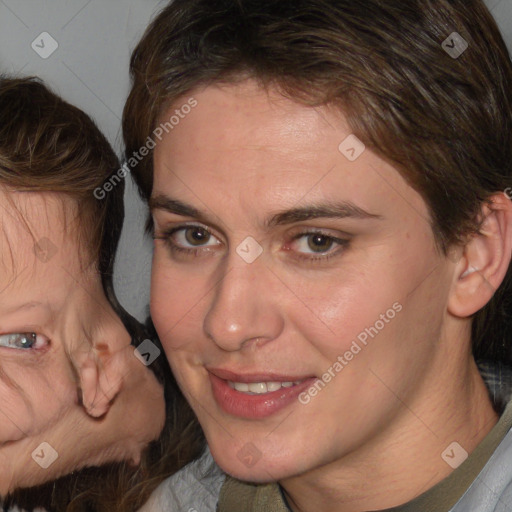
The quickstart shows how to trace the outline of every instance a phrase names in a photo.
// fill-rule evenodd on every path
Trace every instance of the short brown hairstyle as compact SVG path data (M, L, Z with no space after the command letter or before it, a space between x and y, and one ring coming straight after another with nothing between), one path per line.
M439 249L446 255L453 244L460 244L479 229L479 212L490 196L511 186L512 152L512 67L507 49L492 16L481 0L173 0L151 23L132 55L130 68L133 85L124 111L123 128L127 159L141 146L154 129L160 114L178 99L196 88L218 83L233 83L250 77L266 88L273 87L290 99L312 106L334 105L345 115L354 134L377 154L394 165L410 185L419 192L429 207L433 232ZM475 315L472 326L472 341L475 358L496 359L510 358L511 336L510 324L512 273L511 266L502 285L487 306ZM147 200L151 194L153 181L152 158L146 158L132 171L142 196ZM453 41L454 31L470 45L457 59L443 48L443 41Z

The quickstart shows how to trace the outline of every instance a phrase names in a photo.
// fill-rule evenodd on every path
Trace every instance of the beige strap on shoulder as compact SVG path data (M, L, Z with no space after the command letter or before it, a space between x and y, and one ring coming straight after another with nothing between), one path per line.
M242 482L231 477L227 476L220 492L217 512L290 512L283 500L278 485L274 483L270 484L253 484Z

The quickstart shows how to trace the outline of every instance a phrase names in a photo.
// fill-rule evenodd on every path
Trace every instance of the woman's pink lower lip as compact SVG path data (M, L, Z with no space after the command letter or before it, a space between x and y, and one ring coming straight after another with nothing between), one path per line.
M227 381L209 372L210 381L212 386L213 395L218 405L227 413L238 417L252 419L265 418L281 410L296 400L299 394L311 385L315 378L309 378L300 384L287 388L282 388L276 391L258 395L250 395L237 391L229 386Z

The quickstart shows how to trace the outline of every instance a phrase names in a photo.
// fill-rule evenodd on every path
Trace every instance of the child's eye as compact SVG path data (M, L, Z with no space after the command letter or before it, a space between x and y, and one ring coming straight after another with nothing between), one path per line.
M48 339L44 336L33 333L13 333L11 334L4 334L0 335L0 347L19 349L38 349L42 348L48 344Z

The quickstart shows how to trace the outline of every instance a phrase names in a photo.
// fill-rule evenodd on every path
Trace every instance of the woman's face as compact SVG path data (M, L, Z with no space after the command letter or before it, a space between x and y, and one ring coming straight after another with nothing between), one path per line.
M192 94L198 104L158 143L154 155L155 171L151 205L156 235L152 276L151 313L174 373L199 418L216 461L237 478L259 481L282 479L333 462L393 432L409 405L419 417L433 404L432 391L436 375L442 380L447 359L440 356L447 330L445 313L454 264L437 253L426 204L393 167L354 140L342 115L327 108L310 108L264 91L249 81L238 85L208 87ZM160 117L164 123L181 104L177 103Z
M162 390L154 378L133 355L129 335L105 297L99 276L79 246L73 217L76 213L70 200L47 193L15 193L1 189L0 218L0 406L0 496L16 487L36 485L84 466L126 459L137 461L144 446L159 435L164 413ZM139 401L132 397L131 410L125 395L137 396L136 384L140 389ZM114 407L108 403L116 397Z

